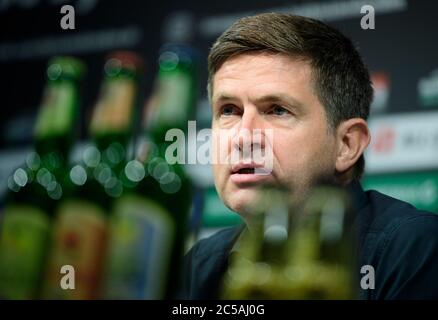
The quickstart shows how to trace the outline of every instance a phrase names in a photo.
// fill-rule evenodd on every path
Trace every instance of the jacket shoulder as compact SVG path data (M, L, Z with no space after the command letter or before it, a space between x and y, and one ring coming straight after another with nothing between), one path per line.
M242 226L233 226L220 230L212 235L206 238L200 240L195 244L193 248L194 252L196 252L196 256L201 257L207 257L212 255L212 253L217 253L225 251L232 245L234 239L238 234Z
M217 293L223 271L226 266L228 252L243 226L236 226L223 229L209 237L198 241L184 257L182 275L182 282L179 294L179 299L207 299L216 298Z
M374 215L374 220L369 227L367 238L368 243L364 248L369 252L364 252L367 262L375 267L376 279L376 289L370 294L370 298L385 299L395 299L438 298L438 276L434 270L438 270L438 215L433 213L417 209L409 204L374 191L367 192Z

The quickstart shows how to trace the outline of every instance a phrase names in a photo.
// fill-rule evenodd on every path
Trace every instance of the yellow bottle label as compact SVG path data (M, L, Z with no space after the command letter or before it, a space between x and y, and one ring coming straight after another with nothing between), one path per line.
M68 133L72 128L74 117L76 98L76 91L74 83L64 82L62 83L48 85L45 90L42 102L41 109L36 122L35 133L36 138L41 139L51 135L62 134Z
M190 105L192 80L188 74L182 72L168 73L163 72L160 76L158 83L158 90L157 99L153 105L156 110L151 110L152 115L150 125L161 124L171 125L175 123L179 123L182 119L186 119L189 111Z
M133 112L135 95L135 82L131 79L114 79L106 82L103 86L100 98L94 110L91 125L91 130L92 134L102 134L114 132L124 131L128 130L131 124L132 112Z
M45 289L45 297L53 299L94 299L98 298L103 266L103 262L106 249L107 235L105 212L99 207L86 201L78 200L71 200L61 205L58 211L58 216L54 226L53 248L50 261L47 278L47 285ZM61 286L61 280L64 274L61 274L61 268L67 265L72 266L74 270L74 289L68 288L66 289Z

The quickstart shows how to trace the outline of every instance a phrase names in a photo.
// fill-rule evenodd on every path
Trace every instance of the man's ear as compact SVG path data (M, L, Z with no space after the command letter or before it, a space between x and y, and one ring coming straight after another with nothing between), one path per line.
M370 132L366 121L361 118L354 118L341 122L336 130L338 150L336 161L336 169L339 173L343 173L353 167L370 142Z

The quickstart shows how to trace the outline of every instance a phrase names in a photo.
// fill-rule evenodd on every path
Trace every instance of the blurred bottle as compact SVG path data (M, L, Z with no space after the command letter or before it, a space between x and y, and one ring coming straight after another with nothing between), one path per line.
M297 221L291 241L292 247L292 264L288 271L293 281L294 289L291 293L291 299L356 299L358 295L359 278L358 280L357 231L354 223L355 219L354 207L351 199L346 191L332 186L321 186L312 191L302 210L302 215L297 216Z
M69 154L74 138L76 120L78 112L79 94L78 86L85 70L84 65L79 60L69 57L57 57L50 60L48 64L47 74L48 78L35 128L35 151L28 155L25 166L16 170L14 174L9 180L9 192L0 232L0 296L9 299L29 299L36 298L46 253L52 215L56 203L63 195L62 183L67 171Z
M123 188L120 176L121 171L126 161L128 144L131 139L139 73L142 66L142 59L132 52L117 52L110 55L106 61L104 70L105 74L99 98L93 112L90 127L90 136L94 139L94 144L86 148L83 154L83 162L72 167L69 173L69 180L65 183L68 194L57 208L52 241L52 250L50 256L43 294L44 298L55 299L98 299L104 265L103 266L107 243L107 221L110 208L113 199L121 195ZM74 271L74 290L67 288L62 288L60 284L63 276L60 271L63 266L72 266Z
M284 195L275 195L268 201L262 200L272 206L258 215L258 223L252 232L247 232L242 238L240 247L231 258L231 265L224 279L223 297L227 299L298 299L302 300L327 299L355 299L357 295L356 241L352 218L353 211L346 193L334 187L322 186L314 189L303 205L294 207L286 201L272 199L286 199ZM273 193L269 192L264 199Z
M180 46L165 46L161 52L159 60L159 72L156 82L156 89L147 107L147 123L144 134L145 138L140 141L137 159L127 164L125 171L127 179L140 182L135 188L128 190L121 198L116 201L111 219L111 239L108 260L108 269L105 288L105 297L111 299L153 299L172 298L178 285L179 273L184 245L187 220L192 198L192 186L181 163L170 163L166 157L166 150L172 145L178 144L185 158L185 138L176 142L166 140L166 134L171 128L186 134L188 121L195 105L195 63L193 56L187 48Z

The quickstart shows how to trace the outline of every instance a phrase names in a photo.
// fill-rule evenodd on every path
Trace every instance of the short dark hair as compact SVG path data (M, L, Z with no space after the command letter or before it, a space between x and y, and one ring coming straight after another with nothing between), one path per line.
M306 59L312 67L312 75L315 91L326 112L328 122L331 128L336 128L342 121L356 117L367 120L371 103L373 98L373 93L369 73L358 52L351 40L337 30L318 20L290 14L272 13L266 13L243 18L237 21L220 36L211 48L208 58L208 95L212 96L212 81L215 74L225 61L237 55L258 52L279 53ZM365 161L363 154L355 164L353 176L354 180L359 180L363 174Z

